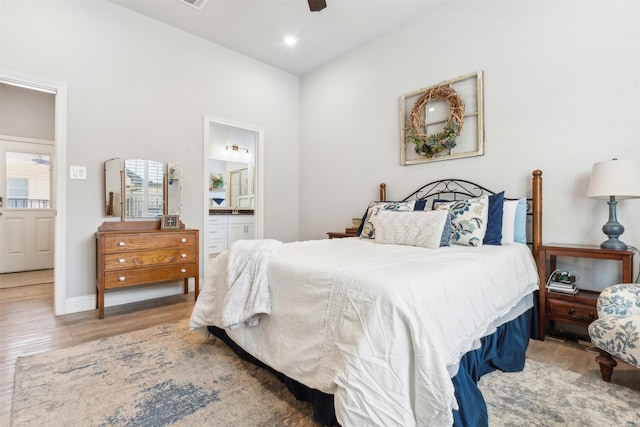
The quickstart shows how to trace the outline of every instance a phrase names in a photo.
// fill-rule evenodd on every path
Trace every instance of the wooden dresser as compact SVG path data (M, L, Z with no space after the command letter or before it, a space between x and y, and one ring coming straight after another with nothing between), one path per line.
M166 230L160 229L160 221L131 221L129 222L104 222L96 234L96 269L97 281L96 306L99 310L99 318L104 319L104 290L182 279L184 283L184 294L188 293L188 278L195 277L195 299L199 295L199 230L183 228Z

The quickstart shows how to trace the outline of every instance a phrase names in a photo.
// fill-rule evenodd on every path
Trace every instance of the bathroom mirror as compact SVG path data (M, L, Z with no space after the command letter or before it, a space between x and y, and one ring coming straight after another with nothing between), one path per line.
M141 219L158 218L165 214L178 215L182 214L182 205L183 171L173 163L168 163L166 173L162 162L143 159L128 159L123 162L119 157L105 161L105 215L119 217L123 220L128 219Z
M208 194L210 210L249 209L255 209L255 162L257 134L253 131L220 124L210 124L209 131L207 173L209 177L209 188Z

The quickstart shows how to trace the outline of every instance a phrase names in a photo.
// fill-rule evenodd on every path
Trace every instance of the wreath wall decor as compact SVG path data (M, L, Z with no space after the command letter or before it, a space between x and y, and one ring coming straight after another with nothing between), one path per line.
M410 127L410 132L407 133L407 142L415 144L415 150L417 154L432 157L436 154L456 146L456 140L462 129L464 121L464 104L461 97L451 86L440 84L426 90L416 101L409 117ZM449 117L443 131L430 135L423 133L421 123L425 123L422 117L428 103L437 100L443 100L448 102L449 106Z
M483 72L479 71L453 79L403 95L400 100L401 140L401 164L406 165L482 155L484 147L483 102ZM461 134L464 125L465 132Z

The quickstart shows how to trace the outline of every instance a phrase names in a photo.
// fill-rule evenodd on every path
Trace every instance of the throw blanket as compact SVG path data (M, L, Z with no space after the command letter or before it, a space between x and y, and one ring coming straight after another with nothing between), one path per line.
M260 315L269 315L271 311L271 302L269 294L268 272L267 271L269 260L278 250L282 244L279 240L241 240L234 242L229 250L226 278L226 292L222 309L222 325L226 328L233 328L246 325L251 326L257 325Z

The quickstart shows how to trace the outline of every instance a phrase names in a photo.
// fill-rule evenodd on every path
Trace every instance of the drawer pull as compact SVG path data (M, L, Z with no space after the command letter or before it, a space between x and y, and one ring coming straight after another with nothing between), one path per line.
M586 318L578 316L575 315L575 309L571 308L568 313L570 315L569 316L577 320L586 321L591 321L595 319L595 316L593 312L591 312L588 314L588 318Z
M118 260L120 264L121 263L124 263L126 260L123 258L122 258Z
M182 238L181 241L182 243L186 243L187 242L187 238Z
M118 243L119 248L120 247L124 247L126 244L125 242L121 241Z
M125 276L121 276L117 279L121 282L125 281Z
M186 258L187 256L188 255L184 253L182 254L181 255L182 258Z
M181 268L181 273L186 273L187 271L187 270L183 268L182 270Z

